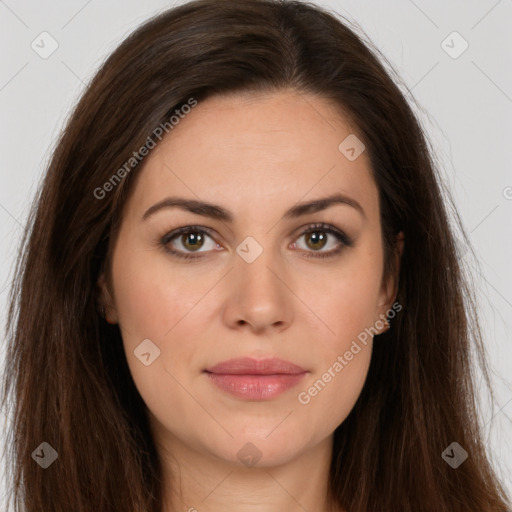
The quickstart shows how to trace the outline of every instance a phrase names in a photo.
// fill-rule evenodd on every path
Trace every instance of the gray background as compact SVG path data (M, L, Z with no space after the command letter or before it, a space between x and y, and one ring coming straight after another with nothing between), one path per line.
M445 183L451 191L476 255L474 260L469 250L462 256L469 268L473 269L496 394L496 405L491 409L487 395L482 392L482 423L491 455L508 488L512 494L512 328L512 274L509 269L512 258L511 224L512 214L512 91L511 42L512 0L434 0L398 0L389 2L317 1L358 23L389 60L404 82L401 90L411 91L419 106L417 111L436 151ZM0 322L4 328L7 289L12 273L12 266L29 207L58 135L72 107L103 60L133 29L152 15L180 2L120 0L101 2L97 0L38 1L0 0L0 117L1 121L0 210ZM31 46L32 42L42 51L50 48L51 39L40 40L46 30L59 45L54 53L44 60Z

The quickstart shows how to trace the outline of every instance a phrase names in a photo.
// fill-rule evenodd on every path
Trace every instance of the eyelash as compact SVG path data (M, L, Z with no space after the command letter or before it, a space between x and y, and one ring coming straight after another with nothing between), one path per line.
M314 253L305 257L309 258L331 258L340 254L344 247L349 247L353 246L354 241L342 231L327 224L323 223L318 223L307 226L306 230L301 232L298 236L298 238L310 233L317 231L321 231L332 235L341 243L341 247L327 252L305 251ZM161 238L160 243L166 251L173 257L180 259L192 260L195 259L204 257L200 255L194 255L185 253L169 248L168 244L175 238L180 235L186 233L199 233L209 235L212 239L212 230L201 226L192 225L179 228L167 234Z

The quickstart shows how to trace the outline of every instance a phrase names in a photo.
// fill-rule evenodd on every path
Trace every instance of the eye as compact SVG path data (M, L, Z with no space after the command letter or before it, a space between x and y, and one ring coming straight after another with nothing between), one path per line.
M349 247L353 246L354 241L342 231L332 226L322 223L309 226L298 238L305 237L306 243L306 257L326 258L338 256L345 247ZM320 252L329 242L329 238L333 239L330 243L334 242L334 249ZM297 247L299 245L294 241L293 246ZM313 249L313 251L308 251L308 248Z
M209 249L214 249L219 245L215 243L210 235L210 230L206 228L198 226L186 226L173 231L162 238L161 243L173 257L190 259L199 257L191 254L187 254L186 251L199 252L208 252L206 251L199 251L205 244L206 238L210 238L211 242ZM178 244L178 250L177 250L171 246L177 242ZM177 238L176 242L173 241Z
M165 235L160 242L164 249L174 257L178 258L193 259L201 257L192 253L203 253L212 250L220 250L221 246L214 241L211 234L213 230L199 226L186 226L175 230ZM294 248L298 248L309 257L325 258L337 256L345 247L351 247L354 241L342 231L332 226L322 223L308 226L306 230L301 233L298 238L305 237L307 241L305 249L296 242L290 245ZM321 251L330 241L331 238L335 248L328 251ZM210 238L210 244L206 243Z

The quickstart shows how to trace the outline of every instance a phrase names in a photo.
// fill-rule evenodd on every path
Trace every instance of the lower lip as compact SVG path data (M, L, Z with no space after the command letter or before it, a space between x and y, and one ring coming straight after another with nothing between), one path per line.
M296 374L253 375L216 374L207 372L208 376L217 387L235 396L249 400L265 400L273 398L296 386L302 379L306 373Z

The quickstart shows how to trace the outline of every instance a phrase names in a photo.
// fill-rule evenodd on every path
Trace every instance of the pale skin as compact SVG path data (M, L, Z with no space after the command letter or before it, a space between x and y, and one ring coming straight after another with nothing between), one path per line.
M199 103L148 156L125 208L112 259L112 291L100 277L108 319L119 324L130 370L148 410L152 432L162 461L165 482L163 492L163 511L331 511L326 498L333 433L353 408L367 376L373 342L372 338L307 404L299 403L298 394L309 389L350 347L359 334L376 323L391 308L397 292L397 276L383 276L383 252L377 187L371 175L369 158L365 151L352 162L338 150L339 143L358 130L323 98L287 90L272 94L217 96ZM283 358L309 371L299 385L270 400L251 401L229 395L212 384L202 370L221 361L241 356ZM170 196L212 203L232 212L233 221L214 219L173 207L161 208L143 220L144 213L152 206ZM295 218L282 218L285 211L298 204L329 196L337 192L357 202L363 210L341 203ZM200 254L196 260L175 259L160 242L165 235L185 225L210 228L201 241L179 234L166 245L183 254ZM147 338L160 349L160 356L146 367L133 352ZM262 248L262 253L249 264L236 249L249 236ZM255 445L260 458L254 466L246 466L236 454L248 443ZM323 229L307 229L314 223L324 223L344 232L354 243L348 247ZM328 239L320 243L311 233L317 231ZM342 251L326 259L315 255L335 252L339 247ZM404 246L400 237L398 260Z

